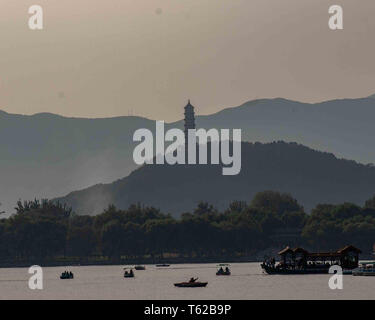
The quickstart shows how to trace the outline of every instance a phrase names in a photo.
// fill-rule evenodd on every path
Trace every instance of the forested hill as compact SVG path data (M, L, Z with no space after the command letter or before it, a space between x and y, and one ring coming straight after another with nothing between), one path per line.
M204 165L191 166L147 165L136 170L127 177L110 184L100 184L81 191L73 192L59 200L68 204L79 214L96 214L102 212L109 204L113 204L120 208L126 208L131 204L139 202L145 205L154 206L175 216L187 211L192 211L200 200L206 201L219 209L226 208L232 200L241 200L249 202L258 191L271 190L291 193L305 208L307 212L320 203L336 203L351 202L361 205L375 193L375 168L369 165L364 165L351 161L336 158L333 154L316 151L295 143L276 142L268 144L254 143L242 143L242 170L238 176L222 176L221 166L217 165L208 166Z

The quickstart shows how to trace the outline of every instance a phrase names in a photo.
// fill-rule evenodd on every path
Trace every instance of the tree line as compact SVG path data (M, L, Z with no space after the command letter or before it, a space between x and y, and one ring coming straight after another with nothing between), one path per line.
M280 248L286 245L303 246L311 250L333 250L348 244L352 244L360 248L366 253L370 253L375 240L375 196L367 201L363 207L350 203L336 205L328 204L319 204L312 211L310 215L306 214L303 207L291 195L272 191L259 192L249 203L241 201L233 201L224 212L220 212L207 202L200 202L192 212L184 213L177 219L156 208L135 204L123 211L111 205L101 214L94 216L79 215L65 205L48 200L19 201L16 208L16 213L9 218L0 220L0 261L15 261L53 259L64 257L78 257L82 259L93 257L103 257L113 262L128 258L151 257L161 258L169 255L180 257L220 257L251 256L270 248Z

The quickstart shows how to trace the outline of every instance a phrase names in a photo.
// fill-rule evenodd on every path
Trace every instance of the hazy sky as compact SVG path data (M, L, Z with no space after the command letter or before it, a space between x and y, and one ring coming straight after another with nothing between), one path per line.
M375 93L375 0L127 0L1 0L0 9L0 109L13 113L33 114L39 112L51 112L67 116L100 117L127 115L131 108L136 115L169 121L182 118L182 107L190 97L199 114L206 114L256 98L271 97L282 97L311 102L343 97L362 97ZM44 31L32 31L28 29L28 7L39 3L44 9ZM331 31L328 27L328 9L333 3L344 7L344 31Z

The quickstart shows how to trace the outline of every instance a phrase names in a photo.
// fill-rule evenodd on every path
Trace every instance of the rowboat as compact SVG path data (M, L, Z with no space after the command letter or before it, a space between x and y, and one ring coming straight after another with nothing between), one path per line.
M128 268L124 268L125 272L124 273L124 278L134 278L134 273L132 269L130 267L130 271L125 270Z
M124 278L134 278L134 274L132 273L125 273L124 276Z
M183 282L179 283L175 283L174 286L178 287L187 288L206 287L208 283L209 282Z
M73 279L74 277L73 273L69 272L65 272L60 275L60 279Z
M218 269L216 273L217 276L227 276L231 275L230 266L229 264L219 264L217 267Z

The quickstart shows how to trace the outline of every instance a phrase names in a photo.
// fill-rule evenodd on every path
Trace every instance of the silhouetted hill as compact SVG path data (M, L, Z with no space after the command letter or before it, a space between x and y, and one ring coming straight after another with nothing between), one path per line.
M372 97L363 99L354 99L336 100L313 104L302 103L283 99L259 100L248 102L238 107L225 109L213 115L199 118L198 123L200 127L209 128L213 127L220 128L243 128L243 141L260 142L264 143L281 140L289 142L296 142L312 148L318 150L334 153L337 157L355 160L365 164L375 162L375 152L373 140L375 132L374 120L375 114L375 101Z
M258 191L273 190L291 193L308 211L318 203L341 203L346 201L361 204L375 193L375 168L359 164L353 161L337 159L333 154L319 152L295 143L278 142L269 144L253 143L242 143L242 169L240 174L236 176L221 176L221 166L217 165L208 166L204 165L191 166L147 165L136 170L127 177L110 184L102 184L80 191L74 192L58 200L68 203L80 214L92 214L99 213L110 204L114 204L120 208L126 208L131 204L139 202L145 205L151 205L159 208L163 211L177 215L185 211L191 211L200 200L207 201L220 209L227 207L231 200L244 200L249 202Z
M0 112L0 200L3 204L2 208L9 212L19 198L26 199L46 197L51 198L61 194L65 194L73 190L84 188L100 182L110 182L128 174L136 167L132 159L133 144L132 139L133 132L140 127L154 127L154 122L143 118L133 117L122 117L107 119L90 119L68 118L46 113L29 116L14 115Z
M132 157L133 147L132 138L134 131L139 128L146 128L154 130L154 121L138 117L121 117L102 119L67 118L47 113L28 116L10 114L0 111L0 200L3 204L2 208L10 213L18 198L27 199L46 197L50 198L100 183L107 183L128 175L135 167ZM375 100L371 97L362 99L335 100L316 104L309 104L281 99L265 99L248 102L238 107L225 109L213 115L197 117L197 126L205 128L241 128L244 141L267 143L280 140L299 143L315 149L334 153L337 157L351 159L364 163L375 162L375 151L373 139L375 135ZM167 124L167 128L175 127L182 128L182 121ZM195 112L200 113L198 101ZM183 104L180 111L183 117Z

